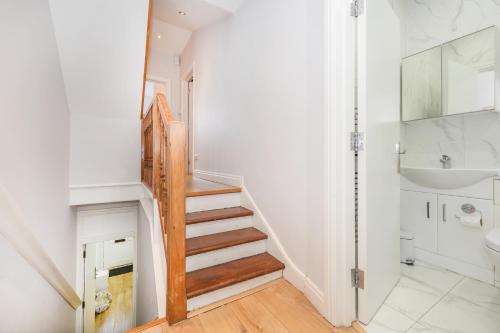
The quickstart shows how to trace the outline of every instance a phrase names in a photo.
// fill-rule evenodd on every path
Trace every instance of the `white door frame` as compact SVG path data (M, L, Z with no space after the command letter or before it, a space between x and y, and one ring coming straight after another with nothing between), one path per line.
M195 151L195 131L196 111L195 113L196 105L195 101L196 95L196 65L194 61L193 63L189 65L185 72L181 76L181 120L186 123L187 133L188 137L186 141L188 146L187 145L188 163L190 159L190 161L188 173L192 174L194 173ZM194 82L192 89L193 100L193 104L191 110L191 116L189 113L189 82L192 78Z
M146 77L146 81L151 81L162 84L165 88L166 97L170 107L172 108L172 84L171 80L163 77L151 75L147 75ZM149 107L149 104L148 106L145 107ZM143 111L146 112L146 111L147 110Z
M354 162L353 153L350 149L349 136L354 126L354 25L354 19L350 15L350 0L340 1L324 0L325 24L325 135L325 162L326 220L324 233L325 249L325 294L327 312L324 316L335 326L349 326L356 319L355 308L355 290L351 286L351 280L350 271L354 266L355 247L354 242Z

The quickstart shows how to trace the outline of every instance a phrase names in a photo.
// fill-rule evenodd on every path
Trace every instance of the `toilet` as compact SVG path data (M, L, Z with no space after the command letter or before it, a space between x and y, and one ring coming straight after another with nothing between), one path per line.
M500 228L495 228L486 235L485 240L486 248L492 259L495 266L495 277L496 285L500 287Z

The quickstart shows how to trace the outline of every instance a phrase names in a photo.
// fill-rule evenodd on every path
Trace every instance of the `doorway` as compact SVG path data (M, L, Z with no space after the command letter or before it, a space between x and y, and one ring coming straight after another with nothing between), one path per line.
M172 101L171 92L172 89L170 80L165 78L148 75L145 82L144 97L144 105L143 103L144 114L147 114L148 110L152 103L156 92L160 92L164 93L169 103Z
M194 70L195 66L193 63L182 77L182 120L187 125L186 152L187 150L186 163L186 173L190 175L194 173L195 169L195 164L197 157L194 152L194 144L195 136L194 132L195 120L195 74Z
M124 332L134 327L134 303L133 299L134 281L134 237L117 239L100 242L88 243L84 245L84 306L83 311L84 333L113 333Z

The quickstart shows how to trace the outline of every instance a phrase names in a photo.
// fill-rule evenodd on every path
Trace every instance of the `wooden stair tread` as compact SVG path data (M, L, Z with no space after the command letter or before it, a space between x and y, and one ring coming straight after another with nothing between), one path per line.
M233 193L237 193L241 192L241 188L218 183L205 180L193 177L188 177L186 180L186 197L194 197L201 196L222 194Z
M216 250L238 245L257 241L267 239L267 235L257 229L252 227L248 228L240 229L225 232L202 236L186 239L186 256L190 256Z
M281 270L285 268L284 264L268 253L264 253L236 260L222 264L186 273L186 284L187 298L191 298L258 277Z
M254 214L253 211L240 206L238 207L226 208L222 209L208 210L206 211L194 212L186 214L186 225L214 221L240 217L251 216Z

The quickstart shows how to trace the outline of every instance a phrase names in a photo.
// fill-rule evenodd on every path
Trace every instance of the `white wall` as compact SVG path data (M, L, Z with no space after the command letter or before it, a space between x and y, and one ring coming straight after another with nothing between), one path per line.
M0 166L0 182L11 195L24 214L25 221L70 283L75 282L74 250L76 238L75 219L68 205L69 153L69 114L48 0L33 0L19 1L9 0L0 2L0 38L2 45L0 56L0 115L0 150L3 157ZM0 237L0 321L4 332L72 332L74 328L75 312L64 300L11 246L4 237Z
M168 102L175 119L180 119L181 105L180 101L181 95L180 72L180 66L175 64L175 59L176 54L165 54L152 50L149 55L148 72L148 76L155 78L160 78L170 80L170 95L171 97Z
M136 269L138 277L137 284L137 325L142 325L158 318L158 310L156 288L155 270L153 258L150 223L142 206L139 206L139 216L137 232L137 256L138 260Z
M245 185L268 220L293 261L320 289L324 291L323 234L324 217L323 97L323 9L321 0L255 0L247 2L231 17L194 33L182 56L181 63L183 73L194 60L196 64L195 93L195 154L200 155L194 169L245 176Z
M140 178L140 112L147 25L148 0L114 0L102 1L96 0L86 1L50 0L51 7L71 115L71 142L70 185L80 185L137 182Z

